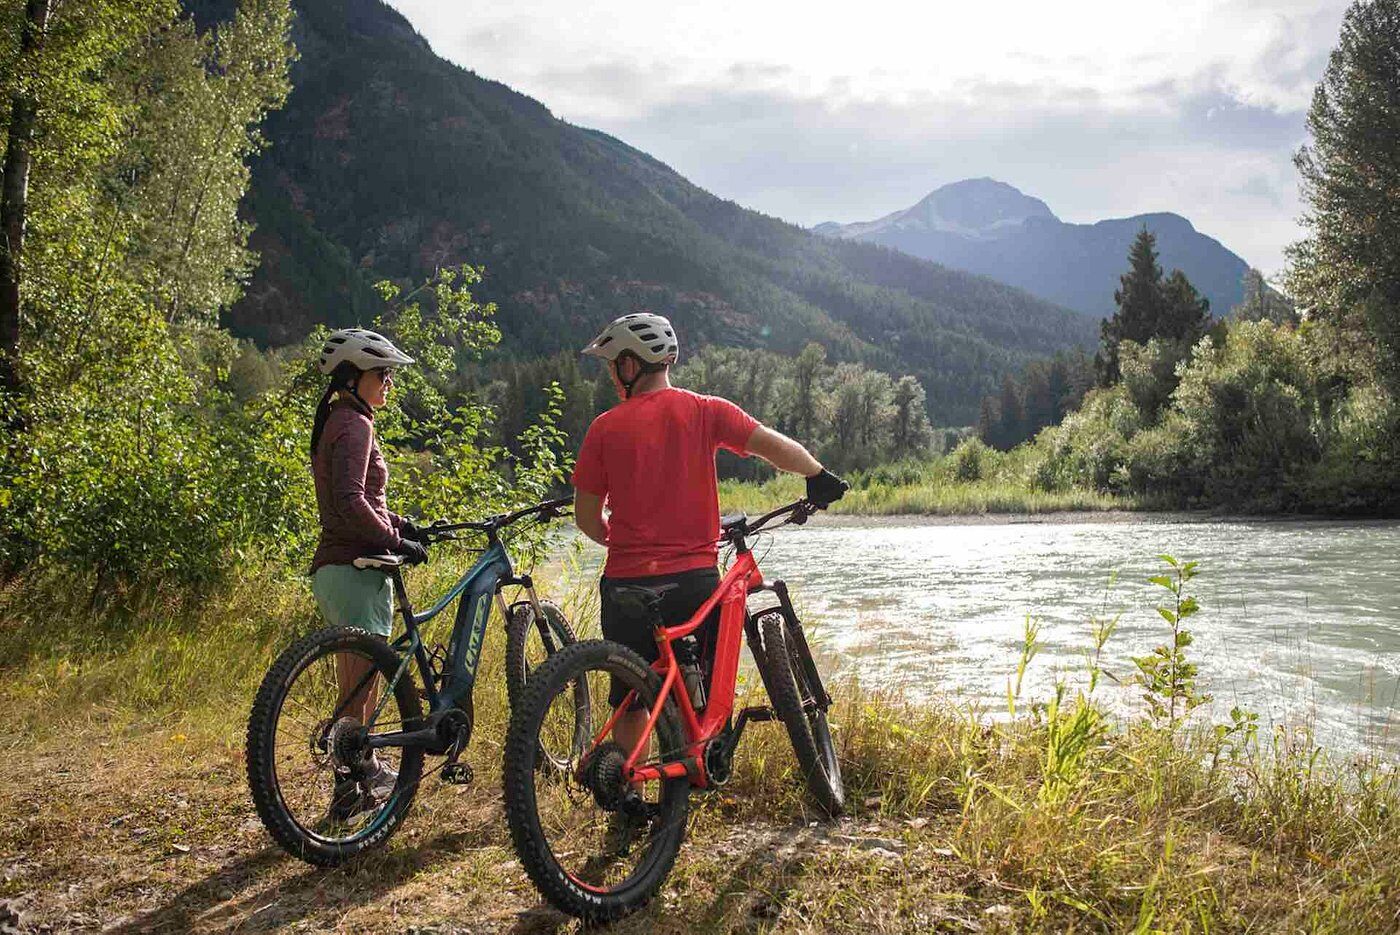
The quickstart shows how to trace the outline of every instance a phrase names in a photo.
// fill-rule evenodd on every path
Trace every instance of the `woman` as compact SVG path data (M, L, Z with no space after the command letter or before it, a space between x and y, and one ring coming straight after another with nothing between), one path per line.
M310 446L320 523L320 539L312 563L313 593L326 620L333 626L355 626L386 638L391 634L394 596L389 577L378 571L353 567L355 557L395 551L414 564L427 560L422 531L410 521L387 510L385 493L388 471L374 436L374 413L386 404L395 368L414 361L378 333L353 327L329 335L317 365L331 380L316 410ZM381 798L391 792L397 774L375 756L367 763L360 777L338 775L331 817L345 819L365 805L364 797ZM358 655L342 654L336 658L341 703L354 691L372 663ZM365 724L377 705L377 679L345 706L341 715Z

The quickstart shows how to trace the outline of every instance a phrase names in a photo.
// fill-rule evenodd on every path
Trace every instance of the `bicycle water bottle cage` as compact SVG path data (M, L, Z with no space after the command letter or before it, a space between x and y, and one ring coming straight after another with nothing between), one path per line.
M377 554L358 557L352 560L352 565L359 569L389 569L400 567L404 561L404 557L396 554Z

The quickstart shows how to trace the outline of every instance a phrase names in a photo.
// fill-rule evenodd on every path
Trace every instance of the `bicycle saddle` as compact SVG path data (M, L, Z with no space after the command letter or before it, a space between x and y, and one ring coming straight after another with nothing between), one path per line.
M678 587L675 583L654 588L634 585L614 587L611 592L612 598L620 610L628 617L650 619L659 615L663 599L665 593Z
M720 521L723 533L727 535L737 529L741 531L747 522L747 517L744 512L722 515Z
M403 566L405 559L403 555L385 553L358 557L352 560L352 565L359 569L388 569Z

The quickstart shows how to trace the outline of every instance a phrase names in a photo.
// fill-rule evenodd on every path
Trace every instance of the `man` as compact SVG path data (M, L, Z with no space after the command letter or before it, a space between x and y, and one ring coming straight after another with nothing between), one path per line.
M848 485L821 465L802 445L764 426L730 401L673 387L668 372L678 357L679 344L670 321L644 311L613 320L582 352L605 361L621 402L595 419L584 438L573 476L576 524L585 535L609 549L600 589L602 634L653 661L659 656L649 622L617 603L612 592L620 586L641 586L663 591L662 617L669 626L684 622L718 588L717 541L720 532L715 455L718 448L761 457L777 468L807 477L807 499L822 509L842 496ZM629 711L617 721L613 738L629 750L645 730L645 711ZM706 672L712 661L719 615L716 610L698 631ZM620 705L625 693L616 683L609 703Z

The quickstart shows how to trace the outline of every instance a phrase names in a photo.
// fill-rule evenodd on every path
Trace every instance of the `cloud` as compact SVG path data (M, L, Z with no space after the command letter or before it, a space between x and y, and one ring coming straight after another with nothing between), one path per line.
M734 0L662 4L623 0L589 6L529 1L475 8L468 23L459 6L433 0L393 0L442 55L537 98L563 119L604 130L661 159L715 194L798 223L867 220L911 204L935 186L965 177L991 175L1043 199L1066 220L1085 221L1157 210L1177 211L1269 273L1280 267L1284 245L1297 237L1298 204L1291 155L1305 137L1303 114L1335 39L1346 0L1181 0L1169 14L1111 0L1054 5L989 0L959 5L868 0L858 7L826 2L742 4Z

